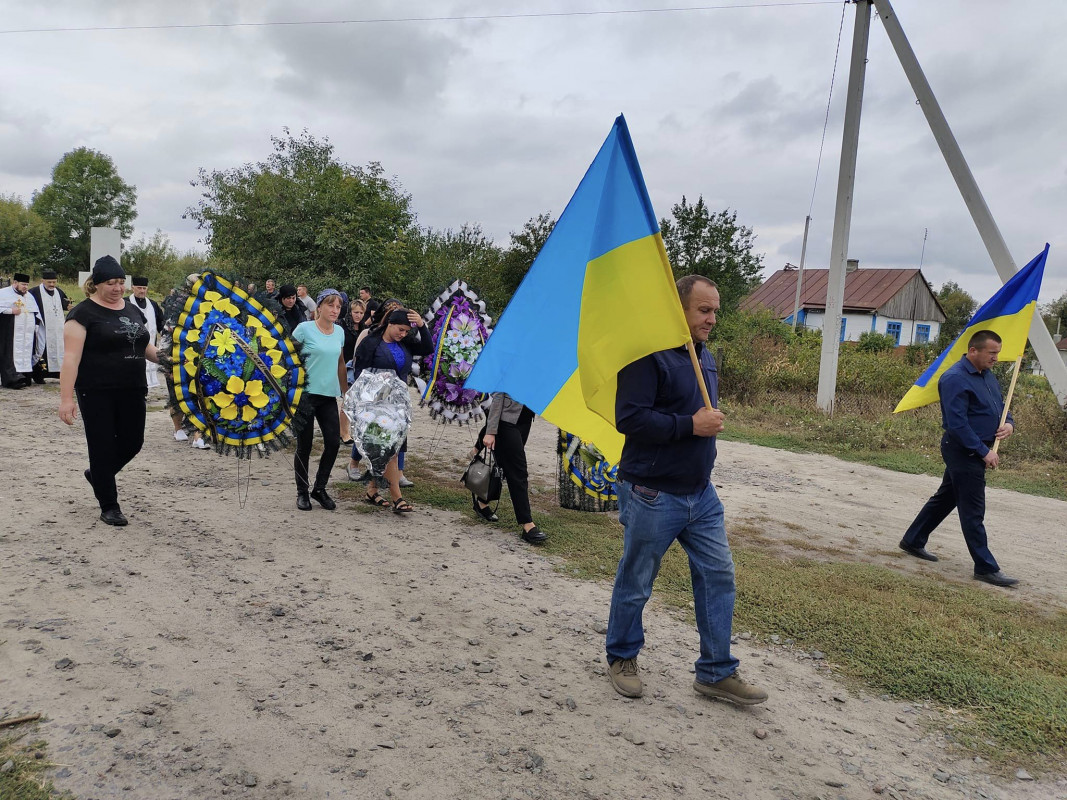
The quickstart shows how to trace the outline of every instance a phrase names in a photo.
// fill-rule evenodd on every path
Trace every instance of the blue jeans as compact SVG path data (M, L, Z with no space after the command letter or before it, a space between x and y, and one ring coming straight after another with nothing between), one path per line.
M702 682L713 683L729 677L736 671L739 661L729 653L735 594L734 566L725 531L723 507L712 484L694 494L680 495L639 487L621 479L616 482L621 522L624 527L624 551L618 567L612 596L606 640L607 661L635 658L644 645L642 612L649 598L663 555L676 538L689 557L697 626L700 637L700 656L696 662L696 677Z

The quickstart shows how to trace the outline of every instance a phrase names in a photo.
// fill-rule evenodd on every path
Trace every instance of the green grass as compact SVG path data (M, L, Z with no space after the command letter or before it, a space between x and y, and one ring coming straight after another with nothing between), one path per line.
M10 760L14 762L14 768L12 772L0 774L0 797L4 800L52 800L72 797L68 792L60 793L53 787L52 783L41 779L41 773L53 766L45 756L46 744L42 741L33 741L27 744L22 743L23 735L0 736L0 766Z
M758 636L778 635L795 640L797 648L822 650L837 672L866 686L869 690L912 702L928 702L958 711L949 735L963 747L1002 764L1024 764L1033 769L1062 769L1067 762L1067 612L1039 608L973 587L933 578L907 576L882 566L833 562L834 552L819 552L818 558L782 558L784 546L751 523L732 531L738 590L734 630L751 630ZM550 535L543 552L558 559L559 570L583 578L612 580L621 551L623 530L613 515L561 510L553 492L531 495L535 521ZM469 496L454 477L437 476L433 465L409 455L407 473L418 485L407 493L413 503L457 511L476 523ZM665 556L655 590L661 600L690 614L691 586L687 558L676 544ZM497 512L501 521L493 527L519 532L506 496ZM355 498L354 485L339 492Z

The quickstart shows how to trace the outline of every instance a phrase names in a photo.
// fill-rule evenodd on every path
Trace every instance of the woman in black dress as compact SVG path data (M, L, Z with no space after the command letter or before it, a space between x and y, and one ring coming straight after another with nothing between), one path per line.
M100 505L100 519L110 525L123 526L129 524L118 503L116 476L140 451L144 438L147 388L145 359L158 364L158 356L141 311L124 296L125 274L115 258L107 255L97 261L85 286L87 298L70 311L64 325L64 357L60 375L60 395L59 418L72 426L80 408L88 447L89 467L84 473Z

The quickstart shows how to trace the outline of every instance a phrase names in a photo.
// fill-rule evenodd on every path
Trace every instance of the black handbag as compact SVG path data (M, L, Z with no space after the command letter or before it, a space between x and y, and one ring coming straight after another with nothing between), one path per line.
M501 496L503 477L503 471L494 458L492 450L487 448L475 456L468 466L461 479L462 483L480 500L485 503L499 501Z

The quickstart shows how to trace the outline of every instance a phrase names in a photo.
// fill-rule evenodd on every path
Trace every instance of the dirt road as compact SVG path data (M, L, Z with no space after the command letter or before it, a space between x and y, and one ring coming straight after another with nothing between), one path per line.
M955 756L930 726L938 712L848 691L805 655L739 639L735 647L746 673L773 693L766 705L744 710L701 698L690 689L697 633L675 614L653 606L647 614L646 697L635 702L616 695L605 677L602 647L610 584L574 581L508 531L483 527L460 515L422 508L406 519L387 513L296 511L289 458L256 459L242 508L235 462L173 441L165 412L150 411L145 449L119 479L128 528L105 527L81 473L87 462L80 424L69 430L55 418L55 385L0 394L0 457L9 491L0 532L0 717L39 711L48 717L35 732L50 744L56 784L81 798L341 797L460 798L866 798L1067 798L1067 782L1052 776L1033 781L989 776L983 764ZM896 555L898 535L938 480L725 442L716 474L731 525L754 522L785 543L800 537L857 558L969 580L970 566L959 532L950 523L930 544L944 559L934 566ZM991 490L989 528L1003 569L1024 579L1018 597L1054 604L1067 604L1062 537L1067 504ZM461 459L471 432L418 419L410 450L440 460ZM554 477L554 430L538 422L529 448L536 480L548 486Z

